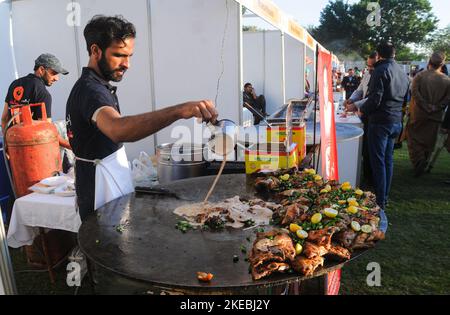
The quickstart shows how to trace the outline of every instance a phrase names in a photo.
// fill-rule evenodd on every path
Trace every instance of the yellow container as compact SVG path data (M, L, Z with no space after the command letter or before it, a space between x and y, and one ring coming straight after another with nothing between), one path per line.
M299 161L298 156L298 148L297 144L293 143L287 153L283 143L270 143L268 144L261 144L256 148L251 148L245 151L245 158L246 174L252 174L263 171L276 171L282 169L288 169L298 165Z
M299 126L294 126L292 130L292 142L297 144L298 158L301 162L306 156L306 127L304 123ZM267 143L276 142L284 142L286 138L286 128L283 124L283 126L277 127L267 128Z

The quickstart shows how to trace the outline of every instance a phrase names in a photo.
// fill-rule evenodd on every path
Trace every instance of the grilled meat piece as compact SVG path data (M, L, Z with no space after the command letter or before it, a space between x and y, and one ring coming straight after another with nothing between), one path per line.
M364 193L364 197L360 202L360 206L375 209L378 211L381 209L377 206L376 198L376 196L374 193L370 192L366 192Z
M310 242L305 242L304 246L303 247L303 253L306 257L310 259L316 257L321 257L327 254L329 252L328 251L324 246L320 246Z
M372 232L367 239L368 242L383 240L385 239L385 233L379 230L376 230Z
M249 256L253 278L256 280L271 274L276 271L286 271L289 267L288 261L294 259L296 252L292 240L287 233L280 230L274 230L264 233L258 233L251 252Z
M351 258L351 254L350 251L340 246L334 245L332 245L328 251L327 255L340 258L345 260L349 260Z
M281 183L279 179L273 176L269 176L267 177L261 177L256 179L255 182L255 187L258 192L270 192L274 190L279 187L280 183Z
M356 236L357 238L357 233L352 230L345 230L347 231L343 231L337 234L336 235L335 239L345 248L350 249L352 249L352 245L355 240Z
M339 228L335 227L329 227L324 229L311 231L309 232L308 241L316 244L320 246L324 246L327 249L329 249L331 245L331 240L334 234L339 231Z
M300 273L306 276L312 276L317 268L320 266L323 266L324 262L324 258L319 256L315 257L316 258L309 259L303 256L297 256L291 263L292 267L295 271Z
M294 222L302 215L308 210L308 207L303 205L294 203L286 208L285 214L281 223L284 226Z
M286 190L280 193L279 196L282 197L291 197L297 194L298 195L309 193L307 189L289 189L291 190Z
M292 204L294 205L291 205L286 208L286 212L284 217L281 223L282 223L283 226L287 225L291 223L295 220L297 219L300 214L300 209L297 204Z
M368 242L368 239L370 235L366 233L360 233L355 239L355 240L352 246L352 249L356 250L357 249L366 249L374 247L375 243L373 242Z
M275 262L275 261L253 268L251 269L253 280L258 280L270 275L275 272L282 272L287 270L291 268L290 267L289 264L281 262Z

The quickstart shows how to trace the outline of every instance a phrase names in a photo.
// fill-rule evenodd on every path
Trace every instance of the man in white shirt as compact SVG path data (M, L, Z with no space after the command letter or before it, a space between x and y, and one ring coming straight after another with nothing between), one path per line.
M367 132L368 134L367 125L368 127L367 119L361 115L360 109L362 105L366 102L367 98L368 90L371 76L375 68L375 64L377 61L377 53L375 52L368 57L367 62L367 66L368 70L364 75L361 83L355 92L351 96L344 104L347 112L357 112L361 119L364 125L363 148L362 152L363 154L363 170L364 182L369 186L373 186L373 178L370 163L370 157L368 149L368 145Z
M352 112L358 111L365 102L367 100L367 96L371 75L374 70L374 66L377 61L377 53L375 52L369 56L367 60L367 64L368 72L366 72L358 88L344 104L347 111Z

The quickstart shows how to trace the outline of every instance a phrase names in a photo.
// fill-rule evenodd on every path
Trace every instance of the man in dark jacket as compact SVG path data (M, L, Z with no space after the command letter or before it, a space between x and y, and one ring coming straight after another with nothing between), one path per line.
M361 108L361 112L368 117L368 138L370 158L373 172L373 177L378 206L384 209L386 205L391 184L393 172L393 153L395 141L402 129L402 107L409 90L409 81L407 76L395 61L395 47L390 43L383 43L376 48L380 59L375 65L375 70L371 78L369 86L368 99Z
M346 100L348 100L351 96L358 88L361 82L361 78L355 75L355 73L353 69L349 69L348 72L348 76L344 77L344 78L341 85L345 89L346 95Z

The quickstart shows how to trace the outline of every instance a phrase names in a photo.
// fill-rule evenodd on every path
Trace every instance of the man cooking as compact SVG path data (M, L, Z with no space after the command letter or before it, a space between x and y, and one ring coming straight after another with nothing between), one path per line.
M72 89L66 107L66 116L69 139L77 159L76 164L76 180L77 202L82 220L86 219L93 211L109 201L129 193L134 190L127 159L122 143L137 141L151 135L168 126L177 120L195 117L208 121L215 121L218 115L213 103L207 100L188 102L163 109L134 116L121 116L116 87L108 82L120 82L130 66L130 60L133 54L136 34L135 26L121 17L94 16L84 29L84 34L89 55L89 65L83 69L81 76Z
M13 81L10 86L5 100L5 104L3 112L1 125L3 131L6 130L6 126L11 117L11 108L25 104L32 104L45 103L47 117L51 119L51 114L52 98L46 87L52 86L55 82L59 80L59 74L67 75L69 72L62 67L61 63L54 55L48 54L41 54L35 61L34 73L31 73L26 76ZM31 110L33 119L37 120L42 118L41 107L31 107Z

